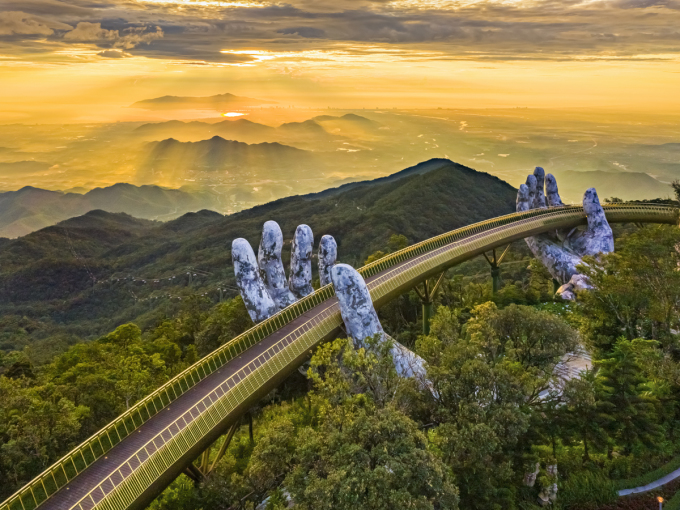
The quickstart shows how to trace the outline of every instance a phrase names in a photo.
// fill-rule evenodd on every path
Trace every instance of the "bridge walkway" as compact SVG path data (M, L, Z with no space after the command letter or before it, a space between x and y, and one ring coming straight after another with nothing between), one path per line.
M59 510L74 508L85 510L91 509L123 480L131 475L139 466L134 461L128 462L139 451L156 439L155 444L160 448L165 441L176 435L190 424L205 409L211 396L219 398L241 381L242 375L249 376L251 368L258 368L263 360L268 361L272 355L269 350L279 342L293 341L293 332L325 311L338 307L337 298L333 298L310 310L272 334L198 383L167 407L144 423L133 433L107 452L106 456L97 460L70 483L62 488L43 503L40 507L49 510Z

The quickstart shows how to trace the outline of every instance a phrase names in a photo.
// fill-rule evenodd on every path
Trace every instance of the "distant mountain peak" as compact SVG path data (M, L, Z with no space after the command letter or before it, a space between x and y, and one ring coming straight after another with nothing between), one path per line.
M347 122L351 122L357 124L369 125L374 126L379 125L379 123L365 117L352 113L348 113L341 116L325 115L317 116L310 119L319 122L327 122L334 121Z
M132 104L130 108L157 109L188 109L192 108L201 109L219 109L229 107L239 107L256 106L264 104L273 104L277 103L273 101L237 96L230 93L224 93L211 96L203 97L175 96L169 95L139 101Z

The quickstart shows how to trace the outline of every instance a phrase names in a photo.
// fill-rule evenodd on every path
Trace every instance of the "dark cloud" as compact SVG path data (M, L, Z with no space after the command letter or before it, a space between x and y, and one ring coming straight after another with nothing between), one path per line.
M20 11L6 11L0 13L0 36L28 37L35 36L49 36L54 34L56 30L71 30L71 26L57 21L48 19L30 14Z
M280 34L289 35L298 35L305 38L323 38L326 34L325 30L314 27L309 27L303 26L301 27L289 27L277 30L276 32Z
M468 58L475 54L481 59L567 59L599 54L620 59L634 54L677 53L678 27L680 23L680 0L605 0L585 3L581 0L545 0L521 6L486 0L452 9L436 8L436 3L389 2L385 0L294 0L287 4L265 4L261 7L230 8L166 3L161 4L115 0L94 2L85 0L3 0L0 15L0 37L19 45L41 37L58 44L90 44L94 47L127 51L132 54L181 61L245 63L253 58L221 51L258 48L275 51L338 48L338 43L346 43L348 48L359 43L441 53L441 58ZM46 45L44 51L52 51L54 46Z

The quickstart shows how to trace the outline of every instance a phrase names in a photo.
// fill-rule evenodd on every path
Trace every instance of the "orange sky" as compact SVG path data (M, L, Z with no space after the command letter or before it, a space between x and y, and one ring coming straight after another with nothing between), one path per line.
M680 112L680 1L631 0L437 1L298 0L289 2L139 1L105 0L94 5L84 0L4 0L0 12L0 123L25 122L90 122L162 118L156 113L127 108L132 102L164 95L203 96L229 92L300 107L383 108L449 107L458 108L516 107L615 109L619 111Z

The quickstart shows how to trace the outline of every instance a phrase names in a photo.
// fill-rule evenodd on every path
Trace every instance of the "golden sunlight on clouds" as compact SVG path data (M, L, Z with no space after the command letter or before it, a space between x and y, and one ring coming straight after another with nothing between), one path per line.
M139 100L167 95L202 96L229 93L303 107L496 107L566 107L680 110L680 52L677 45L680 10L661 0L414 0L266 0L102 0L88 7L74 0L60 0L60 8L55 10L51 0L4 0L13 4L7 12L0 9L0 36L4 37L0 66L2 122L68 119L73 121L149 119L158 114L127 108Z
M233 8L253 8L262 7L266 5L259 2L239 1L204 0L137 0L138 3L143 4L160 4L164 5L190 8L197 7Z

